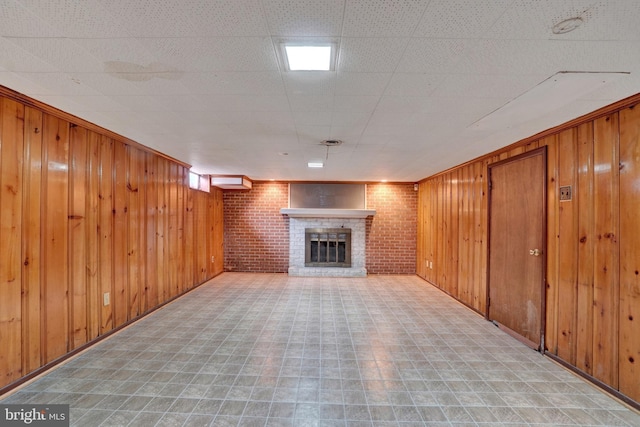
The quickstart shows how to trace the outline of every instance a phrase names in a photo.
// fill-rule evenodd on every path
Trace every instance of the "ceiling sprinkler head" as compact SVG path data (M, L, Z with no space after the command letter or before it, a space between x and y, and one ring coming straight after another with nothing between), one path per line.
M582 25L583 19L579 17L573 17L575 18L570 18L562 21L554 25L552 29L553 34L565 34L570 32L576 29Z

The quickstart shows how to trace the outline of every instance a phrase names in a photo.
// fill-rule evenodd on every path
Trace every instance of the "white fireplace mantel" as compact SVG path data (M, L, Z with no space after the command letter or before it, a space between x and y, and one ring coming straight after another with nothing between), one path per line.
M337 209L315 208L281 208L279 213L294 218L366 218L370 216L374 216L376 213L376 209Z

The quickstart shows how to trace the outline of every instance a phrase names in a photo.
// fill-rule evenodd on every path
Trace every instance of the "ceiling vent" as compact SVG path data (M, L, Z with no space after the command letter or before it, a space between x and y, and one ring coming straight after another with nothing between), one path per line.
M343 142L340 140L325 140L321 142L321 144L328 147L332 147L341 145Z

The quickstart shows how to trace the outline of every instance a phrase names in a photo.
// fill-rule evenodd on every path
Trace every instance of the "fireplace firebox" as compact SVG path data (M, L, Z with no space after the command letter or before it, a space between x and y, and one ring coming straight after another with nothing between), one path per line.
M351 229L345 228L305 228L305 267L351 267Z

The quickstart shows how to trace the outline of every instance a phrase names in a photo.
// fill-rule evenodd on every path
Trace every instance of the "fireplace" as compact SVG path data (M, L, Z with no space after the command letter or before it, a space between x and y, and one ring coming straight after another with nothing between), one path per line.
M347 268L351 267L351 229L347 228L305 228L305 267L340 267Z
M289 276L343 277L366 277L366 219L375 215L376 211L372 209L295 208L281 208L281 214L289 216Z

